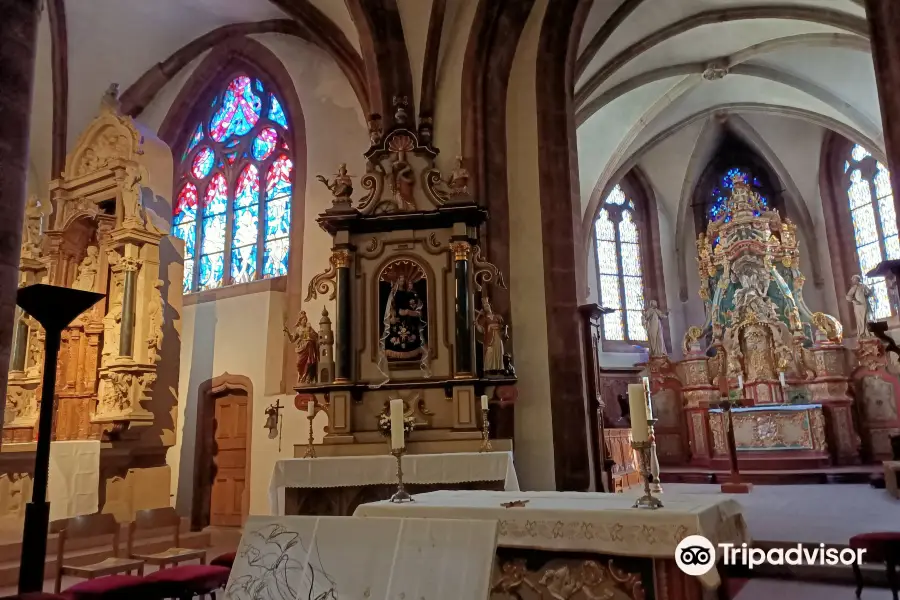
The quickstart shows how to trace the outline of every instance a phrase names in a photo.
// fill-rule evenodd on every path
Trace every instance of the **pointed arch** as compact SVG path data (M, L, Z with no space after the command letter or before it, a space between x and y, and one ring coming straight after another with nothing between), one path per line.
M186 241L185 291L201 291L226 285L280 277L300 270L302 255L306 152L304 119L293 81L278 58L261 44L248 38L237 38L215 47L182 88L162 124L158 135L172 148L177 168L174 184L174 233ZM217 121L220 112L232 110L223 103L230 93L237 102L233 120ZM189 209L179 214L179 207Z

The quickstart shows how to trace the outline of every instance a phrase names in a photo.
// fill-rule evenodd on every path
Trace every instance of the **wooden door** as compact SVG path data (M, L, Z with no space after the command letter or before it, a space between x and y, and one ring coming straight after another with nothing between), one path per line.
M247 500L245 492L247 468L248 426L248 402L246 393L236 392L215 398L213 461L213 479L210 503L210 526L240 527L247 512Z

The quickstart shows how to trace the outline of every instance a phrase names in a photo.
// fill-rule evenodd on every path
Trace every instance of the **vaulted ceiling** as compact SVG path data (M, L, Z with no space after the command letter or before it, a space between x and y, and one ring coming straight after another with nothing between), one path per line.
M758 115L762 113L804 120L839 132L878 151L883 149L881 122L864 9L858 0L618 0L593 3L578 51L576 97L581 198L587 220L600 194L663 140L698 121L714 115ZM683 148L688 156L695 148Z

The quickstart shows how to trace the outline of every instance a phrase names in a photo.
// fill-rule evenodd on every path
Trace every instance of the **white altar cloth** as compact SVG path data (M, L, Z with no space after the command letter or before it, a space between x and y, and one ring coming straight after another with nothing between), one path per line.
M273 515L285 515L284 488L328 488L396 484L396 459L391 455L376 456L303 458L280 460L276 462L269 488L270 509ZM502 481L506 491L517 491L519 487L512 452L499 452L405 455L402 459L404 482L408 484L450 484L486 481Z
M491 520L498 521L498 546L546 550L588 552L674 560L677 543L689 535L703 535L714 544L731 542L738 545L751 541L740 505L733 499L694 495L664 495L664 508L653 510L631 508L635 498L620 494L560 492L437 491L413 496L414 501L406 503L377 502L358 506L353 516ZM714 568L700 579L708 587L717 587L722 581ZM502 504L527 499L525 506L505 508Z
M50 519L54 520L96 513L99 507L100 463L100 440L78 440L76 441L55 441L51 443L48 488L48 500L50 504Z

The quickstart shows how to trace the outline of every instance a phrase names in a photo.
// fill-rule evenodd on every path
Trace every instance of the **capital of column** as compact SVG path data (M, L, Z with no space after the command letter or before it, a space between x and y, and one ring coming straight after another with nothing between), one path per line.
M347 250L334 250L332 253L332 261L336 269L337 268L348 268L350 264L351 260L351 253Z
M469 242L465 241L452 242L450 246L452 252L453 252L455 261L467 261L471 253L471 246Z

